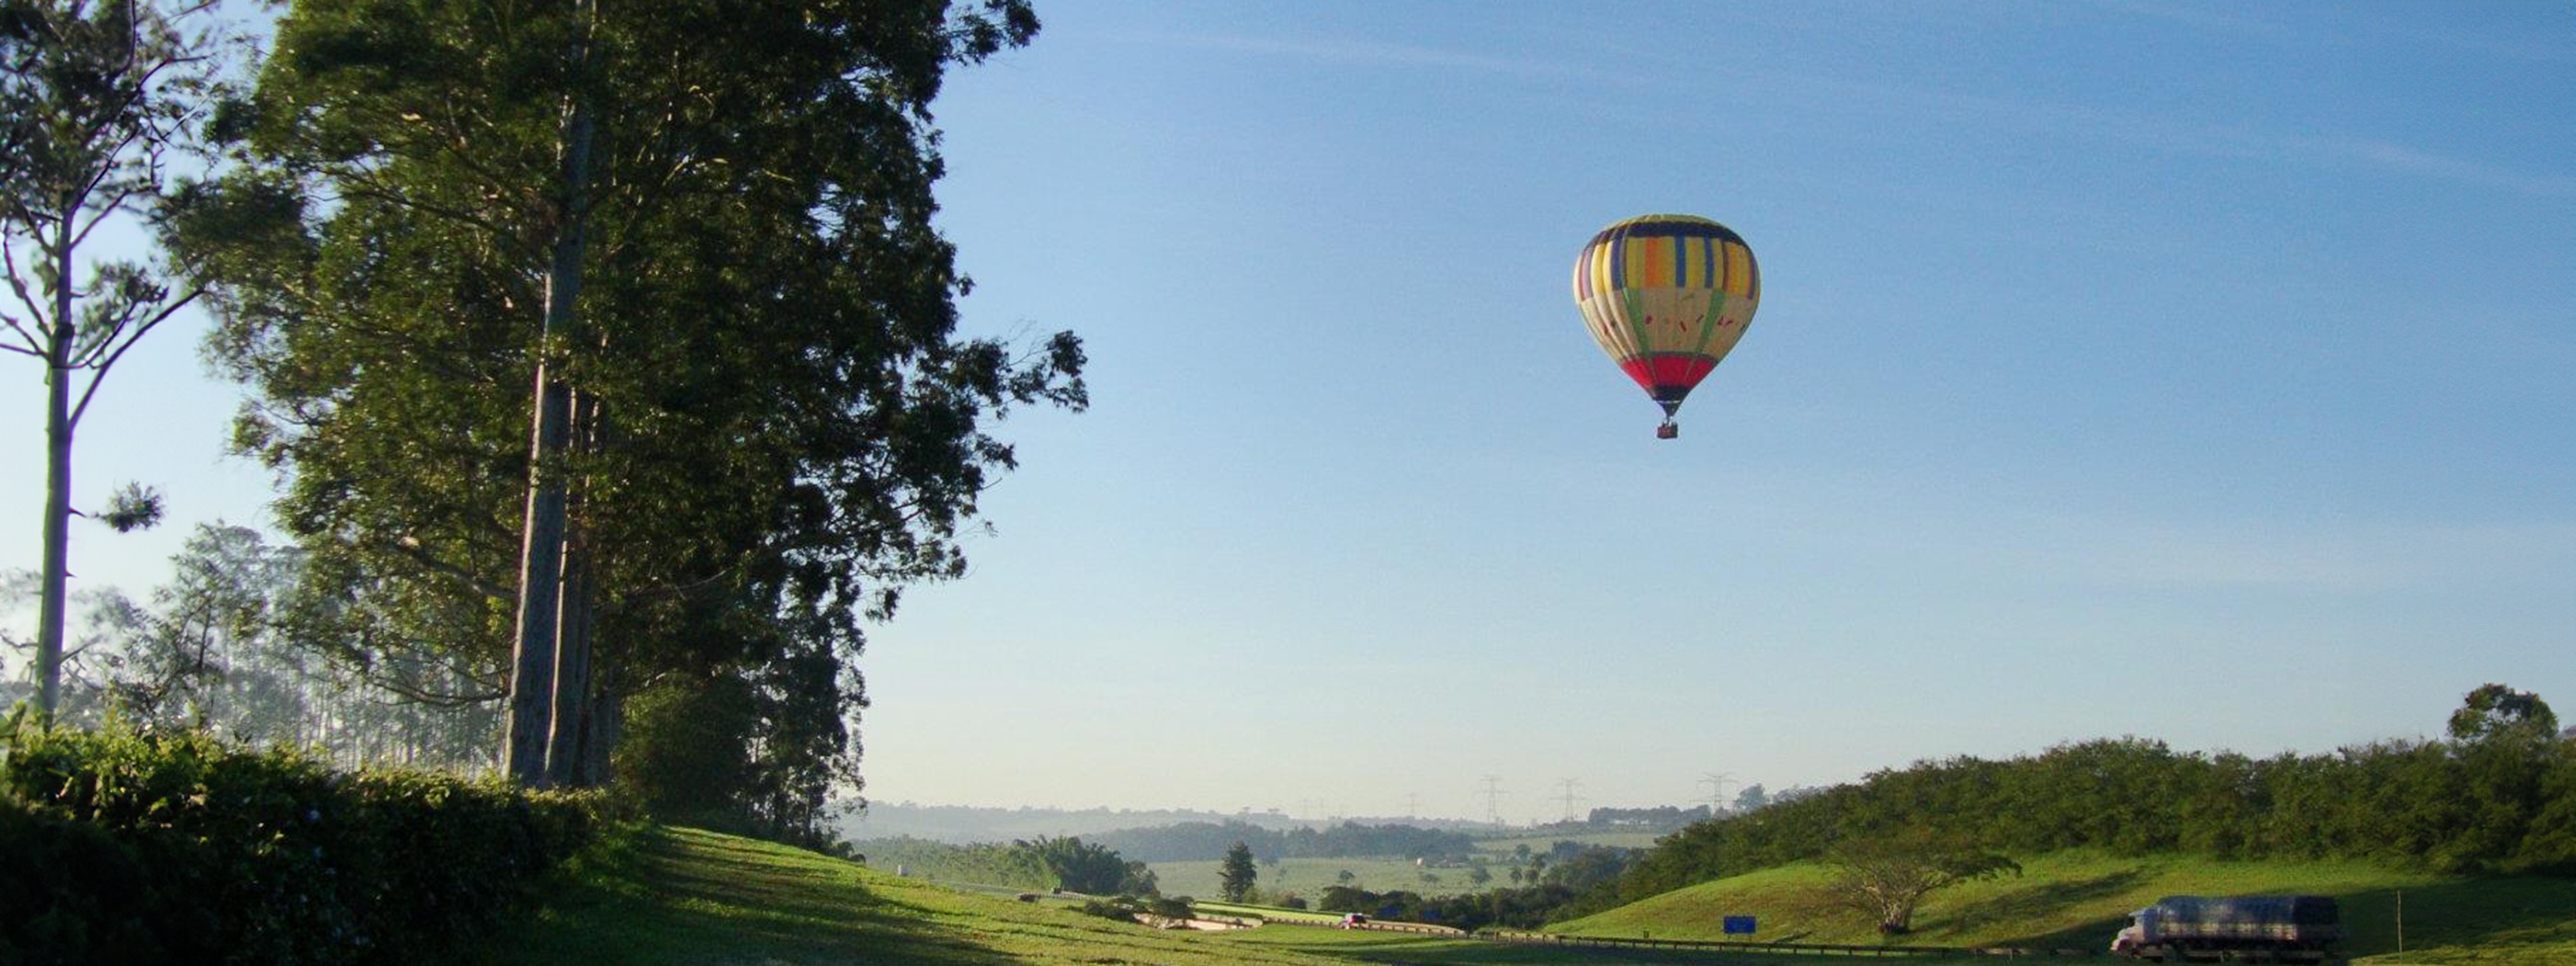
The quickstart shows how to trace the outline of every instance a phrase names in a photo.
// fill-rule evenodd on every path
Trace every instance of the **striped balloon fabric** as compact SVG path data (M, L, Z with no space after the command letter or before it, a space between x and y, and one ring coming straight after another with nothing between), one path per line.
M1573 280L1574 298L1597 343L1664 409L1667 419L1657 434L1668 439L1677 433L1671 418L1689 392L1718 365L1741 337L1761 298L1759 272L1751 249L1739 235L1718 222L1690 215L1654 214L1621 221L1599 232L1577 257Z

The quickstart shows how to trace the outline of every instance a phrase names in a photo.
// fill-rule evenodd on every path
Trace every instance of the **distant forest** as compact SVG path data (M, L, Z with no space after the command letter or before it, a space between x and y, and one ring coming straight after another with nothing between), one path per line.
M1302 823L1277 813L1221 813L1179 809L1071 809L870 802L862 813L843 818L838 825L843 837L853 841L912 837L957 845L1003 842L1047 836L1096 836L1109 831L1194 822L1237 822L1282 830Z
M1096 840L1104 833L1192 823L1219 824L1234 823L1283 832L1295 828L1323 828L1326 822L1296 818L1274 811L1225 813L1183 809L1075 809L871 802L862 813L842 818L837 826L843 837L853 841L910 837L962 845L1049 836L1080 836ZM1492 832L1496 827L1479 822L1423 818L1354 818L1360 824L1398 823L1417 827L1467 832Z
M1414 858L1469 855L1475 851L1475 839L1457 832L1396 824L1372 825L1348 823L1322 830L1302 826L1284 831L1231 821L1222 823L1190 822L1152 828L1118 830L1090 837L1130 859L1152 862L1209 860L1221 858L1232 844L1242 841L1261 859L1391 856Z

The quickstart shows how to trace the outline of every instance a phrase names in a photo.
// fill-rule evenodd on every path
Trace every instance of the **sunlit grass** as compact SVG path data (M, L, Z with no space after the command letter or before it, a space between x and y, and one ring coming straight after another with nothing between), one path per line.
M1188 933L1159 931L1046 905L969 894L876 872L814 852L688 829L636 829L576 864L563 887L537 916L493 941L479 962L495 966L560 966L567 963L633 964L639 966L792 966L857 963L932 966L1130 962L1202 966L1243 963L1279 966L1326 966L1332 961L1278 948L1215 946Z
M2225 862L2192 856L2122 857L2074 851L2023 859L2024 876L1971 883L1932 896L1919 911L1907 943L1950 946L2004 945L2095 950L2105 947L2129 912L2170 894L2324 894L2338 896L2349 935L2348 952L2371 962L2397 952L2397 902L2404 892L2406 963L2553 966L2576 963L2576 880L2541 877L2475 879L2397 870L2361 862ZM1755 915L1761 940L1862 945L1879 941L1868 916L1836 906L1819 893L1828 871L1810 863L1752 873L1682 889L1597 915L1548 927L1552 933L1722 940L1722 916Z
M637 964L641 966L789 966L856 964L1149 963L1176 966L1316 966L1353 962L1455 966L1531 964L1805 966L1848 958L1508 945L1475 940L1280 924L1227 933L1166 932L1081 914L1058 905L963 893L801 850L687 829L630 829L575 863L541 913L492 942L478 962L494 966L556 966L563 963ZM2396 964L2395 901L2403 889L2407 964L2470 966L2558 966L2576 962L2576 880L2557 878L2469 879L2399 871L2358 863L2229 863L2178 857L2123 858L2076 851L2024 860L2026 876L1969 885L1927 903L1908 942L1932 945L2005 945L2099 949L2126 912L2165 894L2317 892L2340 896L2359 963ZM1709 883L1557 927L1578 934L1723 939L1717 916L1760 916L1761 939L1829 943L1875 943L1866 918L1826 907L1814 894L1825 872L1816 866L1792 866Z

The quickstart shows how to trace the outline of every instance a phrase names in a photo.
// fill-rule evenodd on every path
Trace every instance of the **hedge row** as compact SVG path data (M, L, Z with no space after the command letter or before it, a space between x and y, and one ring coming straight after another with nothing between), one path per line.
M402 963L429 960L488 928L520 904L538 878L595 838L604 820L591 796L516 791L500 783L412 771L338 772L303 752L247 750L191 731L112 728L94 733L49 729L14 719L0 729L0 869L0 964L158 962L298 964Z

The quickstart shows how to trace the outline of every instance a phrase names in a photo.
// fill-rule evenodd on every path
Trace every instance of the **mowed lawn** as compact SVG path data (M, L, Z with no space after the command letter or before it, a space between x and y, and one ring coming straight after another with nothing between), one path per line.
M768 843L694 830L656 827L635 830L579 861L538 915L495 938L473 962L494 966L561 966L570 962L648 966L747 966L1045 964L1150 963L1177 966L1330 966L1336 961L1284 947L1216 945L1185 931L1165 932L1079 913L1060 906L967 894L924 882L898 878L828 856Z
M2576 963L2576 879L2541 877L2475 879L2396 870L2359 862L2225 862L2195 857L2121 857L2078 851L2023 859L2024 876L1971 883L1933 895L1918 912L1908 942L1949 946L2005 945L2086 949L2104 949L2129 912L2170 894L2329 894L2339 898L2349 935L2348 951L2364 961L2388 958L2398 950L2396 912L2403 891L2406 963L2455 963L2464 966L2563 966ZM1546 929L1567 934L1723 940L1721 916L1757 916L1760 940L1846 944L1878 942L1869 917L1837 907L1819 893L1828 870L1805 863L1709 882Z

